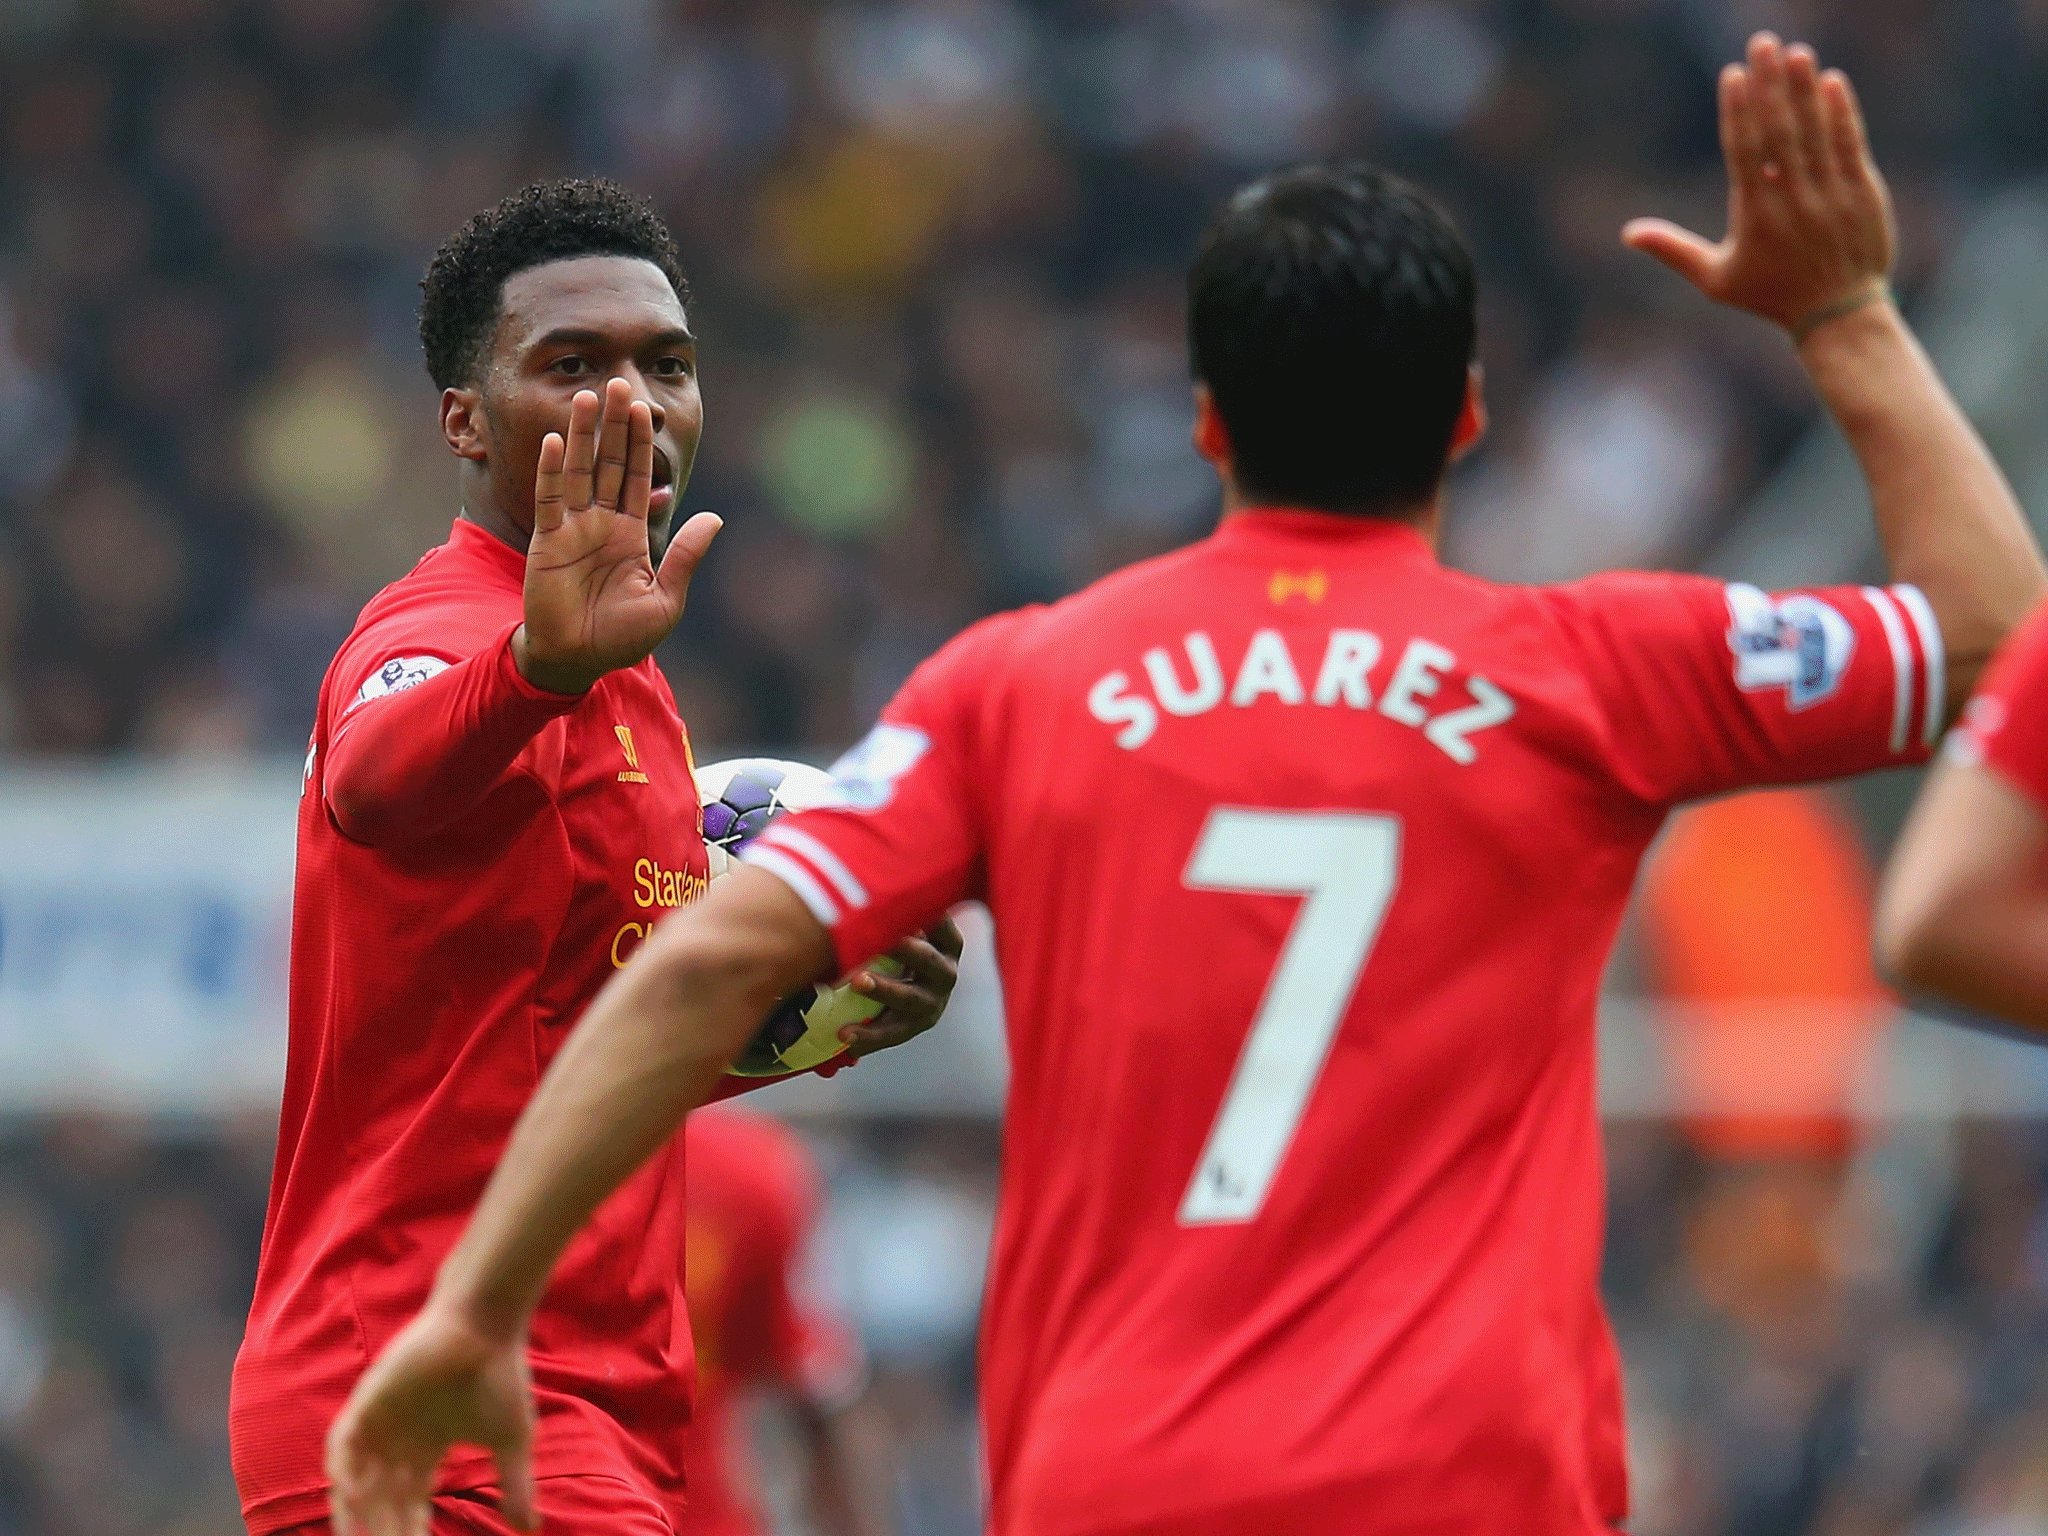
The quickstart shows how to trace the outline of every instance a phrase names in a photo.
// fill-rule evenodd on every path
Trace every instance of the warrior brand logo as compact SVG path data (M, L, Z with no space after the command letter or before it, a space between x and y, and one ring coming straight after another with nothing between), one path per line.
M628 767L617 774L617 782L649 783L648 775L641 770L631 728L623 725L615 725L614 730Z
M1285 603L1290 597L1299 595L1312 605L1321 603L1329 591L1329 579L1325 570L1317 569L1301 574L1280 570L1274 571L1268 583L1267 591L1270 601L1277 606Z
M846 805L863 810L878 809L892 800L897 782L911 771L930 747L930 739L923 732L903 726L881 724L874 727L866 737L835 762L829 770Z
M449 669L450 663L435 656L395 657L387 661L362 684L348 712L378 698L406 691Z
M1799 712L1835 694L1854 654L1856 638L1854 629L1838 610L1820 599L1800 593L1776 600L1754 586L1733 582L1725 589L1732 623L1726 637L1734 659L1735 683L1747 692L1783 688L1789 709Z

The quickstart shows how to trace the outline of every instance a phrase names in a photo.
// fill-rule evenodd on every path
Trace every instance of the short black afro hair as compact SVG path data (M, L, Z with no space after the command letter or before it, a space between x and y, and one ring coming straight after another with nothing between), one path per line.
M614 255L648 260L660 269L684 306L690 298L674 238L648 199L606 179L560 179L532 184L472 218L436 252L421 282L423 297L417 318L427 369L438 389L474 385L485 369L499 314L503 285L514 274L550 262L594 255Z

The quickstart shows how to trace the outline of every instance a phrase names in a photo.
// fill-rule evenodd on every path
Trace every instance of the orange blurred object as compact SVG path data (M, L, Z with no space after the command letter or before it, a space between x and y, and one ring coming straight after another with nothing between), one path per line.
M1643 888L1644 948L1657 993L1670 1009L1669 1051L1687 1132L1704 1152L1727 1158L1840 1154L1851 1142L1853 1101L1892 1007L1873 970L1870 947L1871 869L1855 830L1827 794L1810 789L1747 794L1699 805L1677 815L1648 868Z

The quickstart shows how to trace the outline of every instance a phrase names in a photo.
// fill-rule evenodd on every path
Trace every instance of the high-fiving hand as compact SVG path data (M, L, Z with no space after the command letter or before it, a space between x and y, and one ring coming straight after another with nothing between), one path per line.
M1776 36L1763 31L1750 38L1745 64L1726 66L1719 79L1720 130L1729 181L1728 232L1718 244L1661 219L1633 219L1622 232L1625 243L1664 262L1712 298L1774 321L1800 338L1825 320L1888 297L1887 279L1894 258L1895 230L1889 194L1869 152L1862 118L1851 84L1840 70L1819 71L1814 51L1803 44L1785 47Z
M524 586L525 622L513 638L514 658L522 675L537 687L559 693L583 693L608 671L636 664L652 652L680 620L691 577L723 522L713 513L698 513L678 529L657 571L651 558L648 528L654 457L654 433L649 405L633 399L631 385L617 377L608 382L602 402L592 390L575 395L567 435L549 433L542 443L536 480L535 515Z

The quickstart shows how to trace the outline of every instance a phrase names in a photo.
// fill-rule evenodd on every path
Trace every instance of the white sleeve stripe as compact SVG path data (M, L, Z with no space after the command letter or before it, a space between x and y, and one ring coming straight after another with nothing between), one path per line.
M758 840L739 855L742 862L761 868L783 880L802 901L821 925L829 930L837 925L841 916L838 907L813 875L795 859L774 848L762 847Z
M1890 751L1896 755L1905 751L1909 727L1914 677L1913 657L1897 607L1891 595L1878 588L1865 586L1862 591L1878 619L1886 637L1894 667L1894 708L1890 741Z
M1914 585L1897 583L1890 590L1912 620L1918 633L1927 681L1923 741L1931 749L1939 740L1945 715L1945 647L1938 621L1923 593Z
M850 908L858 910L868 905L869 897L864 887L840 858L818 838L800 829L783 825L772 825L762 836L763 841L804 857L813 868L827 879Z

